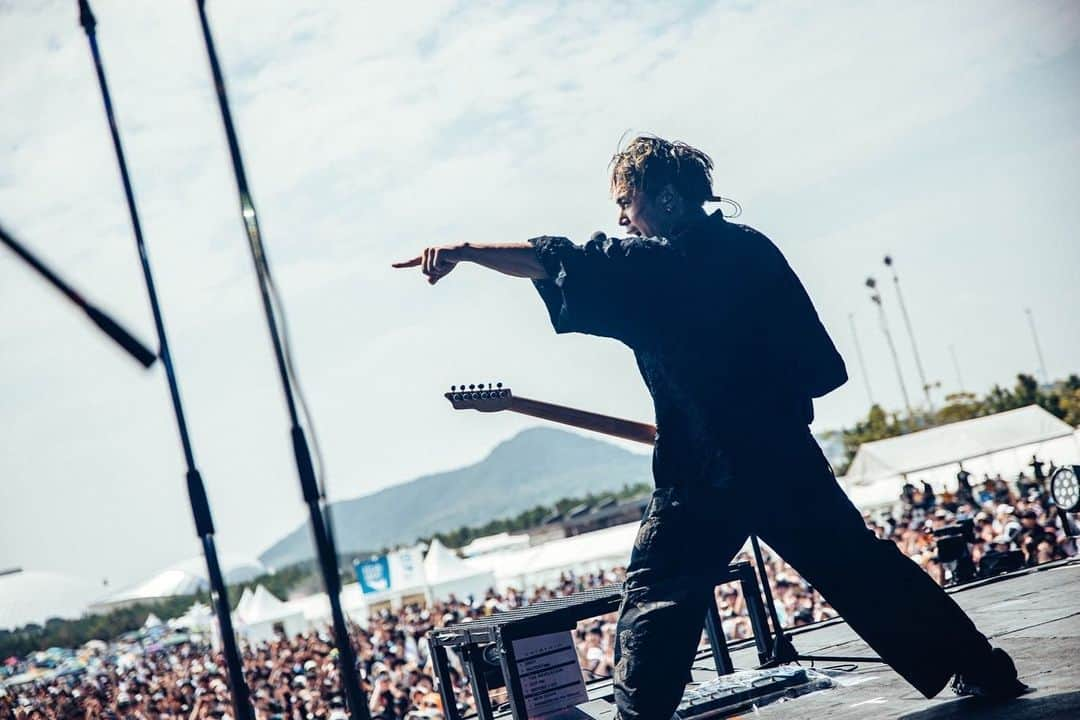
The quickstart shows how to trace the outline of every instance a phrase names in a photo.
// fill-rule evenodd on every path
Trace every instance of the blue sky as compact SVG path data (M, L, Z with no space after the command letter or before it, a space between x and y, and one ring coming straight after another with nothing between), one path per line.
M614 231L615 210L607 194L606 163L624 133L651 132L700 145L717 161L716 190L742 202L745 220L775 239L799 273L852 370L853 381L819 403L817 430L848 424L868 407L847 322L854 313L876 399L896 409L902 401L863 281L871 272L884 281L883 254L895 256L928 374L948 391L958 388L947 346L955 345L967 387L982 390L1037 367L1022 308L1034 311L1051 376L1080 370L1077 324L1080 204L1080 10L1071 2L454 3L332 4L209 2L265 240L289 310L298 361L328 461L330 494L339 499L475 460L530 422L523 418L453 414L439 395L452 382L502 380L522 394L648 420L651 408L628 351L607 340L554 336L529 285L466 267L435 288L387 266L428 243L518 240L545 233L584 239L594 230ZM99 35L199 459L225 551L252 555L303 520L280 395L236 204L235 190L193 3L98 2ZM0 254L0 364L1 504L0 565L59 570L121 585L198 552L183 490L183 467L161 371L140 372L9 254ZM0 102L0 220L103 305L151 340L152 326L89 53L71 2L0 3ZM886 282L885 299L909 389L918 382L892 289Z

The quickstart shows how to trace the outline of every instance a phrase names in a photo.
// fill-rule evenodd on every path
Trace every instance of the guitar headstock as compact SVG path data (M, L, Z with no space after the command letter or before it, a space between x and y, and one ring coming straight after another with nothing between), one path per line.
M505 387L500 382L493 386L489 383L486 387L482 384L478 385L471 384L469 385L451 386L451 391L443 394L456 410L472 409L484 412L495 412L509 409L513 397L510 389Z

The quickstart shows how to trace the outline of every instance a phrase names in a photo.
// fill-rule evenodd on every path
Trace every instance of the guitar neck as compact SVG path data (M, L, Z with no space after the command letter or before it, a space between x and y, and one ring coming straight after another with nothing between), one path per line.
M507 409L517 413L649 445L654 445L657 428L653 425L632 421L522 397L514 396Z

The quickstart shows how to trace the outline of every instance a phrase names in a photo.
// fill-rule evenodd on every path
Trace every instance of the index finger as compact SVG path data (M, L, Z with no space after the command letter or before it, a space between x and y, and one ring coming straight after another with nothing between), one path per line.
M393 268L403 268L416 267L422 263L422 256L418 256L408 260L395 263L391 263Z

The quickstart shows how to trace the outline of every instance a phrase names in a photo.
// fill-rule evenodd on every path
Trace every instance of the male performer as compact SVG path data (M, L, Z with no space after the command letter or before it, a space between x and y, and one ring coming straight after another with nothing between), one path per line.
M539 237L524 243L478 245L467 243L425 248L420 256L393 267L420 267L433 285L464 261L473 262L508 275L533 279L557 332L580 332L614 338L631 347L654 403L658 431L652 464L656 487L643 519L630 561L618 627L615 696L622 720L670 718L687 683L715 579L751 533L757 534L805 576L873 649L927 698L936 695L955 674L955 691L1005 700L1024 691L1009 655L992 647L955 602L889 540L878 540L842 491L807 426L812 419L812 401L846 382L846 370L802 285L777 248L759 232L704 211L703 204L713 200L710 157L694 147L653 137L638 137L612 159L611 187L628 239L613 239L598 233L581 247L562 237Z

